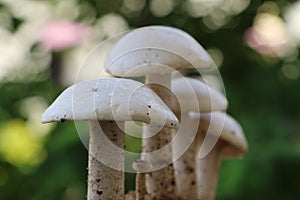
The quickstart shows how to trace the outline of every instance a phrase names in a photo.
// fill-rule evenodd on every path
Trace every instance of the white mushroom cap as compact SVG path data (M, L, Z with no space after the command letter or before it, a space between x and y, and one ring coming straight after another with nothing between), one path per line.
M222 150L222 155L227 158L236 157L240 157L244 155L248 150L248 144L243 131L239 123L234 119L230 116L225 113L216 111L217 112L194 114L200 116L199 131L206 132L206 134L210 134L218 137L220 134L220 139L226 143ZM220 133L221 130L221 135Z
M172 80L171 85L172 91L178 99L182 111L203 112L207 112L215 110L226 110L227 106L228 106L228 102L225 96L220 92L212 87L197 79L184 77L183 78L179 78ZM172 110L177 110L180 108L175 108Z
M108 54L105 60L105 69L110 73L117 76L128 77L143 76L151 74L158 74L169 73L174 69L197 68L208 68L214 64L207 52L203 48L195 39L185 32L178 29L165 26L148 26L131 31L118 41L113 48ZM163 68L162 66L169 66Z
M141 121L147 123L153 123L158 125L162 125L173 128L178 126L178 121L176 117L172 112L156 94L146 86L139 82L127 79L107 78L103 79L93 80L78 83L66 89L43 114L41 119L42 123L46 123L55 121L78 120L102 120L125 121Z

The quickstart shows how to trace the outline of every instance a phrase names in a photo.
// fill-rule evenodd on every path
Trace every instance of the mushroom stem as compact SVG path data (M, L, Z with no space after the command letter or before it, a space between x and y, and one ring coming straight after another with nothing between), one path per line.
M196 163L196 174L198 193L198 198L196 199L203 200L214 200L215 198L215 194L218 178L218 174L220 166L221 160L221 152L223 145L222 146L222 141L218 141L217 143L212 149L205 157L201 159L199 158L197 153L195 154L196 158L195 157ZM200 133L198 133L197 138L198 136L197 141L200 143L196 146L200 148L202 143L204 139L204 135Z
M148 163L150 163L154 166L161 165L167 162L171 162L172 158L172 152L171 145L167 146L172 140L172 130L168 128L163 128L157 133L154 132L153 127L149 126L144 126L143 131L143 144L142 151L145 153L150 153L165 147L164 152L157 157L152 156L142 157L142 159ZM147 193L154 199L178 199L177 194L175 183L174 170L172 164L169 165L156 171L150 172L146 175L146 181ZM147 76L145 82L149 88L153 90L165 103L169 107L171 103L171 93L166 89L170 88L171 80L171 75L167 74L161 75L156 74Z
M195 170L196 141L195 138L198 128L198 121L192 120L189 116L188 112L183 112L181 119L181 125L178 130L179 131L173 130L175 135L176 131L177 131L177 135L174 137L179 137L178 139L174 139L172 151L173 151L174 160L174 167L176 182L176 186L178 191L178 195L181 199L185 200L194 199L197 197L197 190ZM179 117L181 113L174 113Z
M195 144L193 143L183 155L178 160L174 162L175 175L176 179L176 184L178 192L178 196L182 199L187 200L191 199L195 199L197 195L197 189L195 173Z
M118 124L113 121L90 121L90 141L89 145L88 182L88 189L87 200L124 200L124 171L121 169L124 169L124 163L125 157L123 152L125 135L122 130L124 127L124 122L118 122ZM114 161L113 166L120 170L114 169L108 166L103 163L103 159L111 160L111 156L114 156ZM109 148L109 145L114 145L120 148L122 150L115 152L114 148Z
M145 200L149 199L149 195L147 194L146 181L146 173L141 173L141 171L145 171L149 165L147 164L142 160L138 160L133 162L132 167L137 173L136 176L136 200Z
M147 194L146 186L145 181L146 181L145 178L145 173L137 173L136 176L136 200L145 200L145 198Z

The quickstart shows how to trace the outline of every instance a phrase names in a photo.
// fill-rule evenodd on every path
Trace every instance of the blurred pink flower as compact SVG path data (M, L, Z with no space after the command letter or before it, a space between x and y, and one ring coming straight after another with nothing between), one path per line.
M68 21L50 21L52 22L47 22L42 28L40 32L39 38L39 42L42 47L48 50L57 51L72 47L80 43L87 37L88 33L88 27L82 24L74 22Z
M283 57L289 54L291 50L292 46L289 40L289 37L284 23L282 19L277 16L269 14L260 14L255 18L255 22L253 26L245 31L244 36L244 40L247 44L250 47L259 53L265 55L273 57Z
M277 54L280 54L281 48L282 45L277 43L271 43L266 36L262 34L254 28L250 28L248 29L247 29L244 35L244 38L248 46L250 47L259 53L269 56L275 57L280 56Z

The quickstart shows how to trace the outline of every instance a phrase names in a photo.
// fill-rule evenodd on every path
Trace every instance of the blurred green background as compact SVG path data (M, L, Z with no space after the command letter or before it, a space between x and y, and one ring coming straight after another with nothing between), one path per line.
M46 1L20 0L0 0L0 194L0 200L20 199L25 200L55 199L68 200L84 199L86 194L87 160L87 151L76 132L74 123L56 123L48 125L40 124L39 119L42 113L62 90L76 81L92 79L101 76L97 73L101 67L106 47L101 48L85 70L80 69L81 64L89 53L96 45L120 32L134 28L155 24L173 26L188 32L198 40L210 54L218 66L221 73L230 105L228 111L242 124L251 149L244 159L226 160L222 164L217 192L217 199L222 200L245 199L300 199L300 193L300 79L300 62L299 55L300 33L300 2L283 0L266 1L260 0L113 0L50 0ZM134 174L126 174L126 190L134 189ZM137 151L140 147L130 139L126 142L131 145L131 151ZM220 83L213 77L207 77L216 88Z

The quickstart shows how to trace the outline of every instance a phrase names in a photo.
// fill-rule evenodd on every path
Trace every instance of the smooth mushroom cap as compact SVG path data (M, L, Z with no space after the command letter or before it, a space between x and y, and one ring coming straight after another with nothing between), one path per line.
M230 116L222 112L217 111L209 113L193 113L194 118L196 116L200 117L200 124L199 122L200 131L203 130L206 134L210 134L213 136L219 136L225 143L225 144L222 150L222 156L226 158L241 157L248 151L248 144L243 131L239 123L234 119Z
M108 54L105 60L105 67L108 73L118 76L127 77L143 76L151 74L158 74L169 73L175 69L196 68L208 68L212 66L213 62L209 55L197 41L187 33L178 29L165 26L148 26L131 31L119 40ZM167 67L161 67L163 66L169 66Z
M178 127L178 121L176 117L168 107L164 103L153 91L143 84L139 82L127 79L106 78L104 79L92 80L78 83L66 89L43 114L41 120L42 123L46 123L56 121L77 120L102 120L125 121L139 121L147 123L153 123L157 125L163 125L172 128Z
M180 107L172 108L173 111L180 111L177 109L181 109L181 111L202 112L207 112L215 110L226 110L227 106L228 106L228 102L225 96L220 92L212 87L197 79L193 78L182 77L182 78L173 79L171 83L172 91L180 103Z

